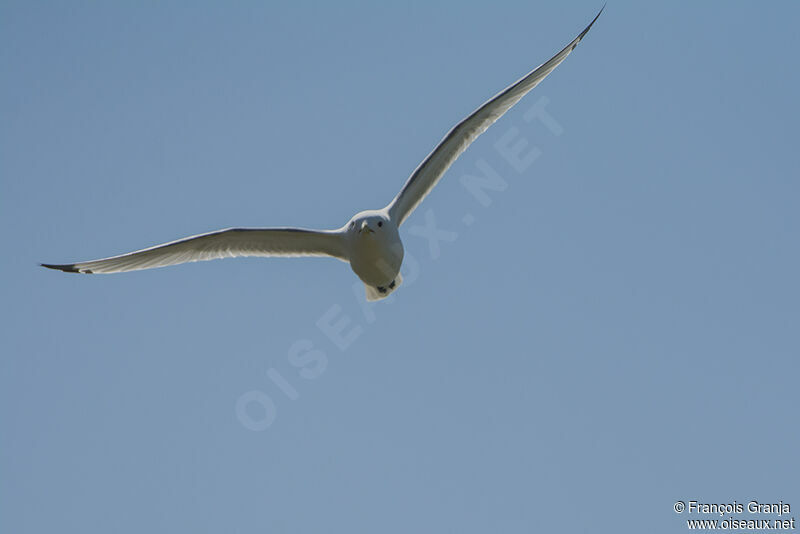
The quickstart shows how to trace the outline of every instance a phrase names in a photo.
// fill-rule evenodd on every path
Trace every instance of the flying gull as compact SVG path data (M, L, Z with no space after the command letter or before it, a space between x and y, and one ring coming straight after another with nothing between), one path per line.
M327 256L348 262L354 272L365 283L367 300L372 301L388 297L401 283L400 267L403 259L403 248L398 229L432 189L462 152L482 133L536 86L566 58L582 39L600 15L602 8L588 26L559 53L499 93L455 126L413 172L397 196L384 209L363 211L353 216L344 227L333 230L314 230L298 228L231 228L194 236L141 250L107 258L71 264L41 264L45 267L73 273L100 274L124 272L229 257L260 256Z

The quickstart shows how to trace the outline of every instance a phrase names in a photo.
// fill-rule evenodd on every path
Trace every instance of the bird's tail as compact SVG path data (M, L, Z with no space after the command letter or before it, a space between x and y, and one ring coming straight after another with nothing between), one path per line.
M366 298L369 302L380 300L387 297L397 289L403 281L402 276L399 272L397 276L387 287L376 287L365 284L366 294Z

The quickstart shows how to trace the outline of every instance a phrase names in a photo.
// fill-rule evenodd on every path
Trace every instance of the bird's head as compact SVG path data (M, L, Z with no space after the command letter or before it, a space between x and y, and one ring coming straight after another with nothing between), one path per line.
M348 224L348 231L352 234L358 235L360 237L371 236L376 237L385 233L388 229L390 225L390 221L386 215L380 212L369 211L371 212L362 212L353 217Z

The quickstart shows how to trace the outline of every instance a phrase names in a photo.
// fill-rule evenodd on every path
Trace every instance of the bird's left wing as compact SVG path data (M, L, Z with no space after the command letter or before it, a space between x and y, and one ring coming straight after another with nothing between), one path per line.
M602 8L595 18L577 37L555 56L501 92L483 105L452 129L411 175L400 192L387 207L391 218L399 226L434 187L441 177L458 157L473 141L539 83L565 59L586 34L603 11Z
M232 228L191 237L114 257L72 264L42 264L42 266L67 272L84 273L113 273L154 268L184 263L231 257L256 256L330 256L349 262L343 231L321 231L291 228L252 229L248 228Z

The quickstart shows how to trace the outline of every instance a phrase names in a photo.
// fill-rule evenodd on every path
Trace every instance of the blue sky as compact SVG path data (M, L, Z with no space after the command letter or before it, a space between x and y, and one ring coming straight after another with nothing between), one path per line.
M0 8L0 211L4 256L0 393L0 531L7 532L598 532L680 532L686 518L671 509L676 500L788 502L799 508L798 353L800 330L797 98L797 3L611 3L584 41L560 67L465 153L402 229L407 253L406 282L391 301L365 306L362 287L346 265L330 259L226 260L111 276L72 276L40 269L36 263L93 259L229 226L339 227L360 209L383 207L447 130L495 92L560 50L601 8L595 2L415 3L398 6L343 2L328 6L242 2L87 3L4 2ZM508 186L476 198L462 183L490 167ZM411 230L429 218L450 238L434 246ZM524 165L504 157L502 147L527 142ZM536 105L548 113L528 121Z

